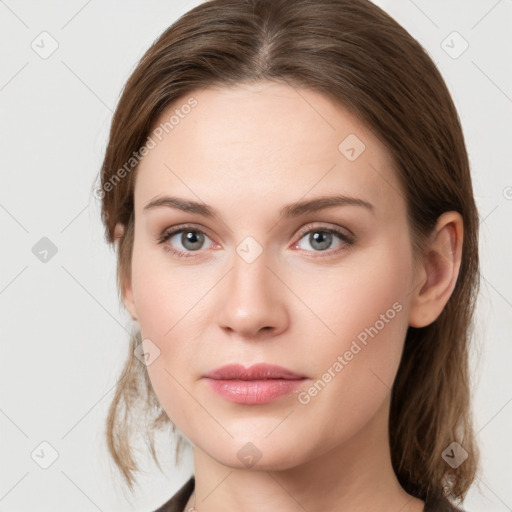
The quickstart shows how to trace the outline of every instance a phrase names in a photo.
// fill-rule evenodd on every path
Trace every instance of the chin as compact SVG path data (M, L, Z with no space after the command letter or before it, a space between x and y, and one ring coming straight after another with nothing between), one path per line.
M272 440L266 438L262 435L250 436L246 435L222 442L205 440L197 445L203 451L222 465L235 469L245 469L265 471L271 470L275 471L286 470L299 465L307 459L306 447L292 436L288 436L286 441L277 438ZM297 451L297 447L300 443L301 451Z

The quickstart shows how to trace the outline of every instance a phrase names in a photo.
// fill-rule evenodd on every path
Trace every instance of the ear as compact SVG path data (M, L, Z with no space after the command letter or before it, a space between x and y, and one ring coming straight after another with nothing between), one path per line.
M131 281L128 277L122 277L121 289L122 297L124 305L130 314L132 318L132 320L137 321L137 317L135 305L133 298L133 294L132 290ZM114 230L114 242L117 247L118 252L119 250L121 241L124 235L124 225L117 223Z
M408 322L411 327L424 327L435 321L441 313L449 299L455 287L459 271L462 252L463 232L463 221L459 212L451 211L444 213L439 217L424 254L424 261L415 279L415 286L412 292Z

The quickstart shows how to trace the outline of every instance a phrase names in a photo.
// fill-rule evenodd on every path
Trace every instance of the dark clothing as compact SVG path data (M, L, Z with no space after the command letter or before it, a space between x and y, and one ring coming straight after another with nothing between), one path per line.
M168 501L154 512L185 512L184 508L194 489L195 481L193 475L177 492L173 497ZM454 506L440 493L439 495L430 499L425 502L424 512L464 512L463 510Z

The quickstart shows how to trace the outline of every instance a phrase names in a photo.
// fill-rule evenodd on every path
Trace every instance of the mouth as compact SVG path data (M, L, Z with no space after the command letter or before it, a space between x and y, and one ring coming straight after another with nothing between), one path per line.
M235 403L250 405L259 405L271 402L283 396L291 393L308 378L282 367L268 364L257 364L247 368L238 364L219 367L203 376L212 390L224 398Z

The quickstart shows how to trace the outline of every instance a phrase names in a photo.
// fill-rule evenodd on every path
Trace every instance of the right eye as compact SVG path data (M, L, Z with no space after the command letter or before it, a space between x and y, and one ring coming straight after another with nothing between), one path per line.
M164 244L166 250L179 257L195 257L195 254L186 254L188 253L199 252L208 236L202 231L192 226L182 226L184 225L166 229L159 238L157 243ZM174 243L172 239L176 239ZM179 248L175 248L177 244ZM181 249L179 246L181 243Z

